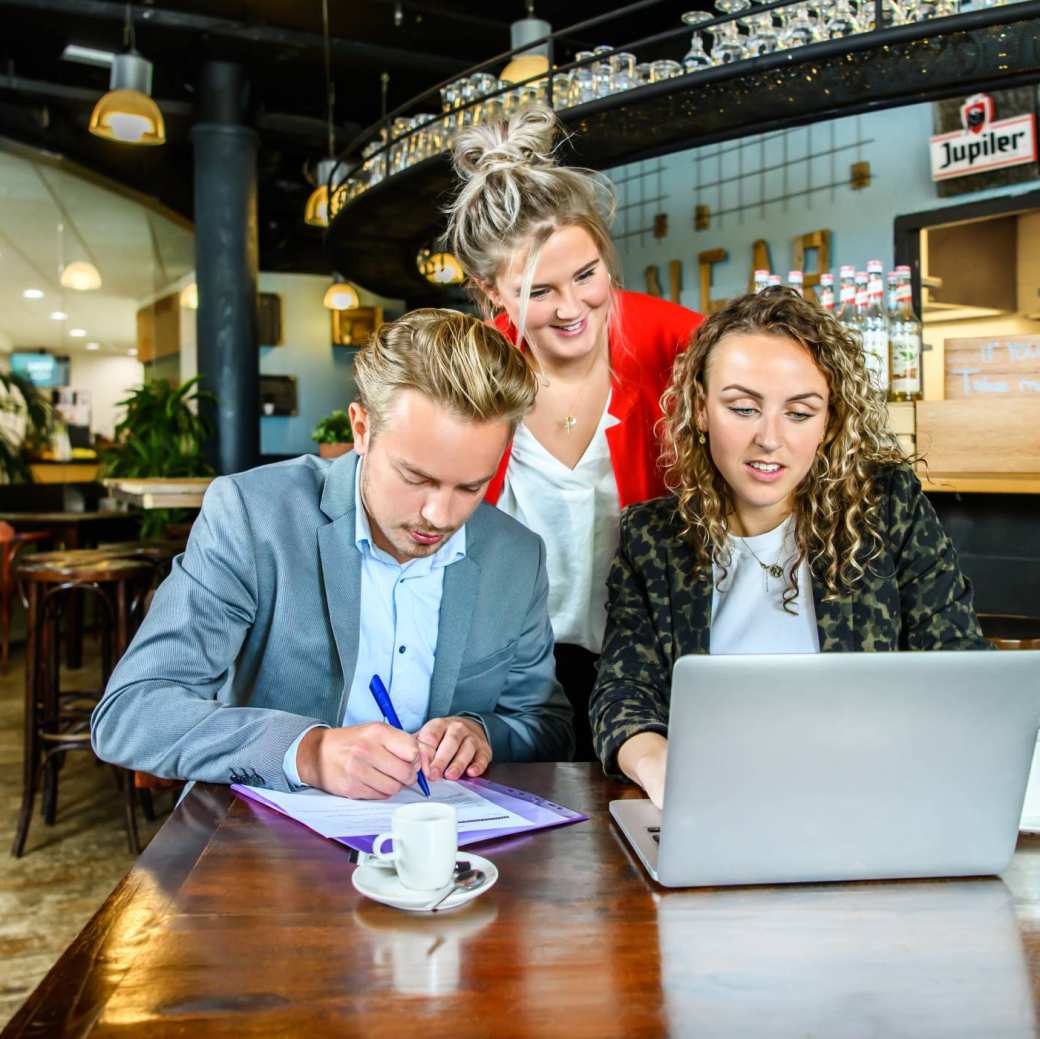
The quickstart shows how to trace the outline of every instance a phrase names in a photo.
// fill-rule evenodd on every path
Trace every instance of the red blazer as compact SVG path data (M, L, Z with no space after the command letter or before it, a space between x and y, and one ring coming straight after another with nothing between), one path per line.
M619 310L618 333L610 338L610 356L614 376L609 413L620 421L606 430L606 435L622 508L666 493L658 462L659 444L654 434L655 423L661 417L660 398L667 386L675 357L685 349L694 331L703 321L703 316L673 303L643 294L623 290L616 293ZM511 451L509 446L487 491L485 500L494 505L501 495ZM518 332L503 311L493 322L515 345Z

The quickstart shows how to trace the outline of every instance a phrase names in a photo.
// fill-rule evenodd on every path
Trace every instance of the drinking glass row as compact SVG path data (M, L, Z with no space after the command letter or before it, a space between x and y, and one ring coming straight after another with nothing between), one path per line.
M775 52L870 31L876 28L876 0L811 0L768 11L758 10L751 0L714 0L717 12L740 17L704 30L699 27L717 17L706 10L683 13L681 21L694 29L690 46L682 61L667 59L639 63L635 55L604 46L575 54L577 67L517 86L488 73L478 73L441 87L441 113L394 119L388 148L386 129L363 149L364 164L334 192L333 212L374 184L450 147L454 135L462 126L489 121L535 101L547 102L559 111L640 86ZM956 14L962 9L1000 6L1007 0L882 0L883 27Z

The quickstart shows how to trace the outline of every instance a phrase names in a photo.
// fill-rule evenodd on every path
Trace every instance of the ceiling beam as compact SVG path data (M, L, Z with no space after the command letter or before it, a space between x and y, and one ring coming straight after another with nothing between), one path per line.
M270 26L253 25L236 20L150 6L137 6L133 11L135 27L151 26L196 34L203 34L237 43L247 43L265 47L281 47L306 51L319 51L325 46L321 34ZM466 70L471 63L457 59L341 38L333 36L330 41L331 50L338 58L359 60L447 75ZM0 0L0 9L32 11L72 18L91 18L123 24L127 5L106 0ZM65 23L62 31L69 34L69 24Z
M71 86L0 73L0 92L8 91L47 101L92 105L107 91ZM173 115L187 117L192 116L194 105L189 102L155 99L165 116ZM5 0L0 0L1 6Z

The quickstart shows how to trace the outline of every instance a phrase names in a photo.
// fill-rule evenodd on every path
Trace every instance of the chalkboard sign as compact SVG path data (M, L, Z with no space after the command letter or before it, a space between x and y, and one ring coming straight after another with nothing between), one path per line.
M950 399L989 399L1031 398L1040 400L1040 336L1017 335L999 337L952 338L945 340L945 398Z

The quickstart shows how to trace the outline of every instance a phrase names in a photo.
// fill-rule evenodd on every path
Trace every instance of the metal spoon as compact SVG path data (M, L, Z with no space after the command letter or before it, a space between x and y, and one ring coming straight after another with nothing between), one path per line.
M455 878L452 886L439 900L429 907L427 911L436 912L439 906L456 892L473 890L481 886L486 881L486 874L480 869L468 869L458 874Z

